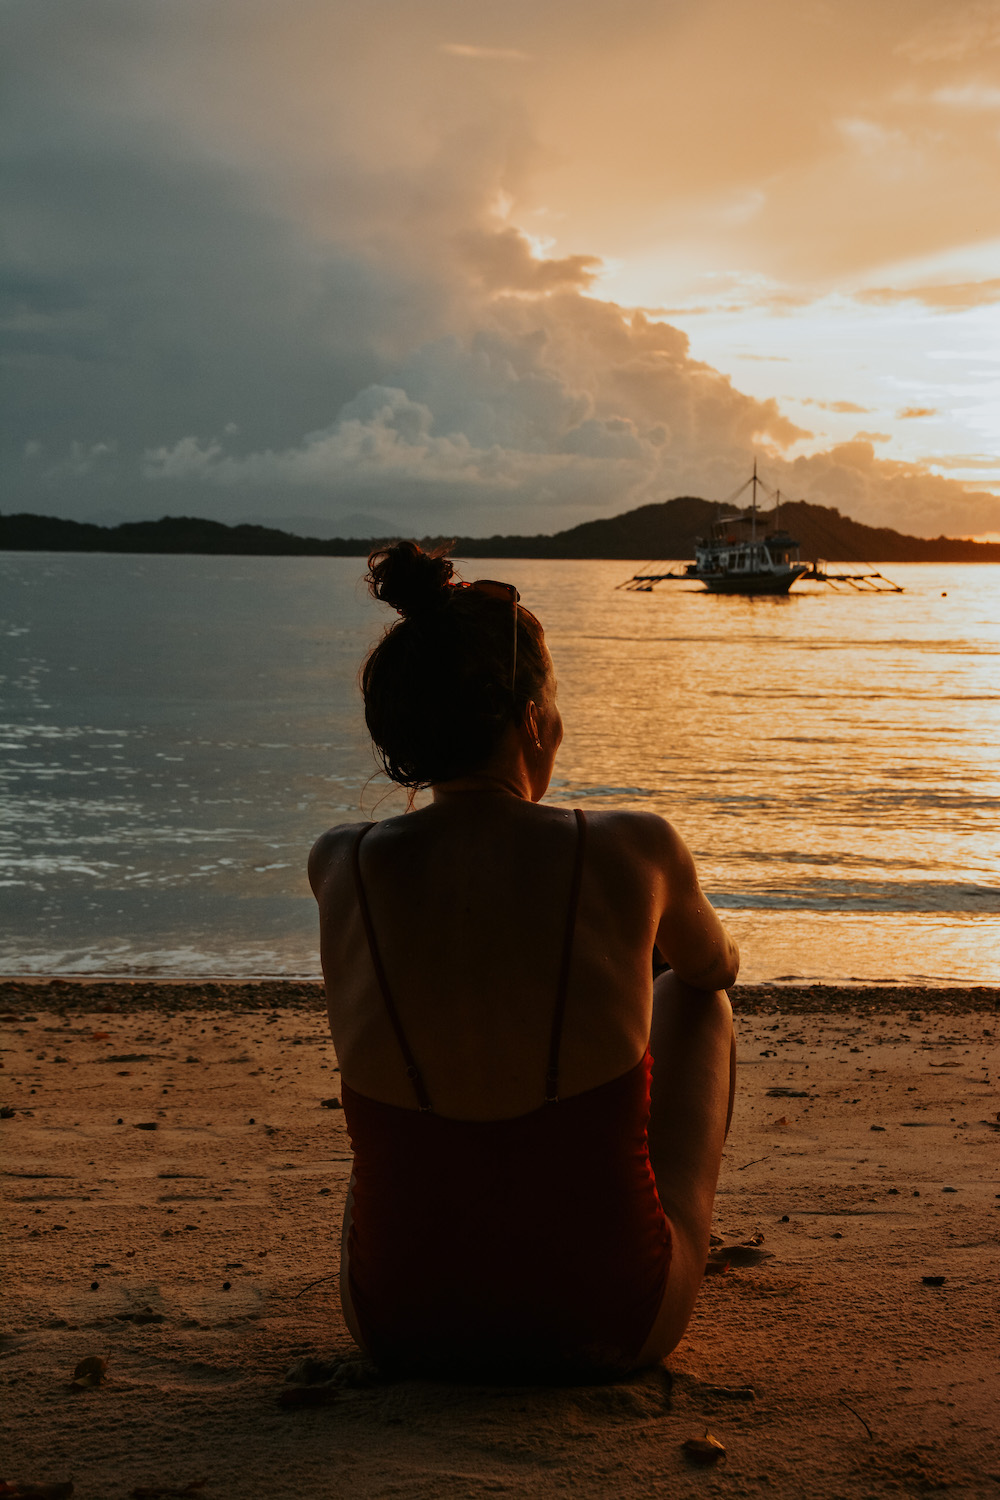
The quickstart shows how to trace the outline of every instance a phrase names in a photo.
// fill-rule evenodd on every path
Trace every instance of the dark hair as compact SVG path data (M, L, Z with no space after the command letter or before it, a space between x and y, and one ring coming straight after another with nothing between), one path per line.
M534 614L517 604L517 656L514 689L510 691L513 656L513 601L487 594L454 579L454 567L442 546L429 553L410 540L372 551L366 578L371 596L393 606L403 618L389 627L363 663L361 677L366 722L386 773L396 783L414 789L477 771L488 759L508 724L517 720L527 703L538 697L547 672L542 629Z

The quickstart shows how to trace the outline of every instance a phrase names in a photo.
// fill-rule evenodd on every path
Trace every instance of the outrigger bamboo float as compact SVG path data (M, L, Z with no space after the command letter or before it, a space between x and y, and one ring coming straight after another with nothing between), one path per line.
M838 590L842 585L860 592L903 592L902 588L873 570L862 573L830 572L827 564L818 560L810 564L800 561L800 543L779 527L780 493L776 491L772 530L765 530L757 502L757 489L764 484L758 477L755 461L753 474L727 502L732 505L748 487L752 490L750 508L714 521L710 539L695 538L695 560L681 570L651 571L657 564L646 564L642 571L616 586L627 591L651 592L661 581L700 580L710 593L751 595L785 595L799 578L806 578L826 583Z

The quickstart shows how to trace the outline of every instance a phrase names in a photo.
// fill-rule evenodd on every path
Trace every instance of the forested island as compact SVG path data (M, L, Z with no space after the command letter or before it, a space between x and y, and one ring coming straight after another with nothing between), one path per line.
M276 528L247 524L231 525L194 517L165 517L156 521L127 522L112 527L23 513L0 516L0 550L79 551L108 553L366 557L373 548L395 537L331 538L300 537ZM697 497L680 497L667 501L645 505L617 516L587 522L553 534L434 537L419 538L425 547L447 541L454 556L558 559L681 560L693 557L695 536L707 535L721 507ZM1000 545L946 537L920 538L854 521L833 508L791 501L781 506L780 526L798 540L803 559L842 562L1000 562ZM774 515L761 514L763 527L773 525Z

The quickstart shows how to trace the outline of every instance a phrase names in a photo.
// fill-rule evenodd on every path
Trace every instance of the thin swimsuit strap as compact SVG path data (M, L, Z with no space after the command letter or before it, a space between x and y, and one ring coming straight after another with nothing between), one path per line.
M362 840L375 825L371 823L362 827L353 845L353 868L358 901L373 965L389 1019L393 1028L405 1062L407 1075L413 1084L420 1112L431 1112L432 1106L420 1070L411 1051L400 1021L390 992L380 954L361 875L359 853Z
M586 821L583 810L575 809L578 838L570 891L562 954L550 1040L548 1063L545 1079L545 1103L558 1103L558 1073L559 1055L568 988L572 950L582 877L585 841Z
M558 1065L578 904L582 879L586 821L584 813L578 808L575 813L578 834L551 1033L545 1083L545 1103L558 1103ZM352 862L358 901L373 966L389 1019L397 1039L421 1112L432 1112L432 1106L422 1075L410 1048L393 1001L383 966L360 870L360 846L363 839L376 824L370 823L361 828L353 845Z

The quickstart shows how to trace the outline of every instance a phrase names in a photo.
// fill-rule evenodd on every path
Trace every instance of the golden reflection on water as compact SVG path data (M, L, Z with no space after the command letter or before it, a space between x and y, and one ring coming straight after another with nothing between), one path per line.
M695 852L704 884L744 947L744 978L927 978L993 983L1000 944L1000 568L972 565L890 567L905 594L854 595L801 585L785 599L711 597L698 586L663 584L653 595L615 591L629 564L484 560L461 571L512 580L544 624L557 668L566 732L550 797L568 805L653 809L674 821ZM0 642L5 696L0 722L0 880L5 888L0 960L8 972L317 973L315 911L304 876L305 851L327 825L402 812L406 800L376 777L356 680L361 658L391 617L364 595L361 559L140 557L87 554L0 555Z
M784 598L713 597L688 584L663 584L652 595L615 591L627 564L508 562L497 576L512 577L542 621L556 666L566 730L550 798L592 806L654 809L675 823L695 853L704 884L748 948L744 977L772 977L786 972L875 976L891 966L894 941L913 947L913 917L920 912L922 953L907 952L902 966L912 974L992 974L1000 907L1000 571L986 567L906 566L888 570L908 590L903 594L866 595L803 587Z

